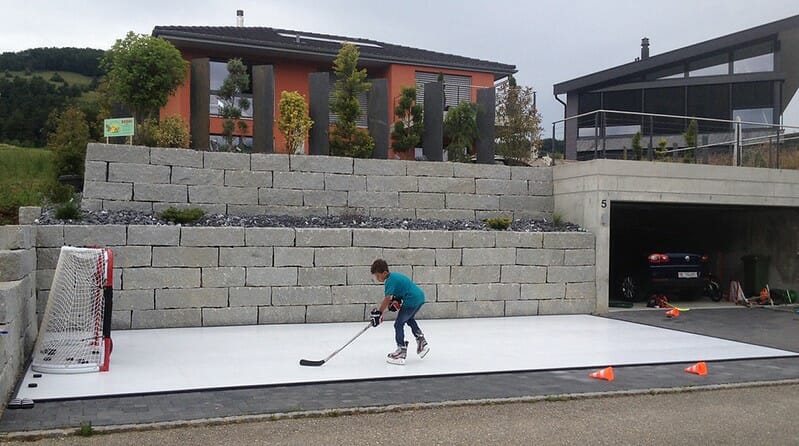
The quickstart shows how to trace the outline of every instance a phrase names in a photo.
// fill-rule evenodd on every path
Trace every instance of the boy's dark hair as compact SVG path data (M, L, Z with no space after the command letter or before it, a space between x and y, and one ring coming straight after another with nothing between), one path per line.
M386 261L382 259L376 259L371 266L371 274L387 272L389 271L388 266Z

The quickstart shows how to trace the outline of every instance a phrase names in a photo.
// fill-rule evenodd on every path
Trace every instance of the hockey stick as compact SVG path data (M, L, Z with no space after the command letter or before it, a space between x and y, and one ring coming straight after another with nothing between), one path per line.
M300 359L299 364L302 366L322 366L333 357L354 341L365 332L372 326L371 322L370 322L352 338L346 343L341 347L333 352L328 356L325 359L313 361L315 360Z
M690 311L690 308L682 308L674 306L667 302L664 302L664 306L665 305L671 308L676 309L681 312Z

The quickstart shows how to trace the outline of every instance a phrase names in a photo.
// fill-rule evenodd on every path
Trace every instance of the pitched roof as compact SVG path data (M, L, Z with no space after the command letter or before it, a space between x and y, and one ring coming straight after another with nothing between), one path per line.
M198 43L244 45L271 50L278 50L334 58L340 49L342 41L358 45L361 60L390 63L400 63L492 73L499 79L516 72L516 65L511 65L409 47L392 44L373 40L265 27L242 27L232 26L220 27L198 26L155 26L152 35L172 41L189 41Z
M799 28L799 14L790 17L731 34L653 56L645 59L632 62L563 82L554 85L553 89L555 94L561 94L593 86L619 78L660 69L679 62L700 57L754 41L767 38L783 31Z

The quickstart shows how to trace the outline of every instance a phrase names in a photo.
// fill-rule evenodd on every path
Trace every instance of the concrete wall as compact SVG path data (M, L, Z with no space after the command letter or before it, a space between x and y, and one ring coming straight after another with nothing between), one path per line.
M590 231L596 236L596 278L597 312L606 312L608 307L609 243L610 239L610 210L613 202L681 203L711 205L732 205L799 208L799 171L654 162L609 160L593 160L584 162L559 165L554 168L553 178L555 209L565 220L576 223Z
M588 233L519 233L507 231L422 231L363 229L226 228L165 226L38 226L38 285L40 302L45 301L61 245L104 245L115 252L115 287L113 329L125 329L249 324L364 321L369 310L382 298L382 285L373 283L369 268L375 258L385 258L392 270L406 273L422 286L429 300L420 313L420 318L483 317L548 314L588 313L595 309L594 236Z
M339 157L274 154L243 154L96 144L88 145L83 202L84 209L133 209L155 213L169 207L200 207L212 213L247 214L323 215L356 214L398 218L451 219L475 220L496 216L551 218L553 207L551 168L392 160L356 159Z
M29 226L0 226L0 329L8 332L0 335L0 404L4 405L13 391L18 377L22 371L27 355L31 352L38 330L35 293L36 274L35 227Z

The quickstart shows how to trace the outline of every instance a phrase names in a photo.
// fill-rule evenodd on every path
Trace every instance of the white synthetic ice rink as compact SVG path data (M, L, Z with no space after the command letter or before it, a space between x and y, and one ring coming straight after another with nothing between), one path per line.
M404 367L385 363L385 355L394 349L393 322L387 321L376 328L370 329L322 367L299 367L299 359L324 359L362 329L369 322L324 324L270 325L117 331L112 333L114 345L109 372L72 375L45 374L40 378L33 378L33 371L27 371L17 397L41 400L268 385L401 377L466 374L511 371L559 369L788 356L797 356L792 352L587 315L546 316L418 321L432 349L422 361L415 355L415 342L406 326L406 337L410 342L409 357ZM32 382L39 384L35 389L27 386Z

